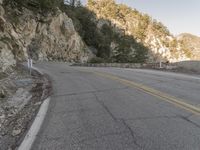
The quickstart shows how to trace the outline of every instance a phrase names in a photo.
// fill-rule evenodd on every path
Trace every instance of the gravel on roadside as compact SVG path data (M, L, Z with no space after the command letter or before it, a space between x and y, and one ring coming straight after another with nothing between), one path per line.
M30 75L27 69L21 65L19 65L15 68L10 69L3 73L0 73L0 150L13 150L20 144L24 137L39 109L44 99L46 99L51 93L51 84L49 79L47 75L42 75L33 70L32 75Z

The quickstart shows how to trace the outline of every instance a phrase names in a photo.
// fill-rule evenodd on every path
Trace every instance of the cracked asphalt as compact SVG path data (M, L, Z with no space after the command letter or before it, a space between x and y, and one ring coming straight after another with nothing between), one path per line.
M200 77L156 71L112 68L91 68L71 67L63 63L41 63L36 66L46 73L51 77L53 86L53 93L50 104L49 110L40 132L31 150L200 150L200 117L189 111L167 102L133 87L128 86L117 81L102 77L90 72L84 71L86 69L90 71L96 71L108 73L125 78L131 81L138 82L176 97L184 99L188 103L197 106L200 104Z

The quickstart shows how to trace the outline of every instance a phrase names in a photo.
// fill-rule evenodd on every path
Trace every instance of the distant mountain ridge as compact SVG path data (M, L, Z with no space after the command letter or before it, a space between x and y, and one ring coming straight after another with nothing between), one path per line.
M182 33L177 36L179 38L185 37L186 38L191 38L196 40L200 40L200 36L195 35L190 33Z
M183 33L179 35L178 34L177 39L178 41L184 43L184 44L187 48L188 49L191 51L193 60L200 60L200 37L199 37L195 35L193 35L189 33Z

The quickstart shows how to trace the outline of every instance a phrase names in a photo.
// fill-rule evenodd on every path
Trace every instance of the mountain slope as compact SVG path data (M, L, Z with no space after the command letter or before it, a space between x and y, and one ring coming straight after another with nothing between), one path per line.
M182 33L184 34L180 34L178 37L177 35L177 40L185 45L186 48L190 51L192 55L192 59L195 60L200 60L200 37L187 33Z
M124 33L127 35L132 36L139 42L146 46L150 49L149 54L149 61L153 62L161 60L167 60L173 62L191 59L191 54L183 47L182 43L177 41L177 40L168 30L162 23L158 22L147 15L141 13L134 9L122 4L116 4L114 0L89 0L87 5L88 9L94 12L99 20L98 22L98 26L102 26L103 22L101 21L102 19L111 21L111 24L114 31Z
M102 18L97 18L97 14L86 7L78 7L74 9L75 8L66 7L65 9L61 9L65 12L72 18L76 29L82 37L82 38L85 42L96 55L96 56L100 58L96 59L100 62L112 62L129 63L142 63L146 62L148 48L144 46L141 42L137 41L134 37L126 34L121 34L121 28L116 28L116 30L113 30L112 24L111 20Z

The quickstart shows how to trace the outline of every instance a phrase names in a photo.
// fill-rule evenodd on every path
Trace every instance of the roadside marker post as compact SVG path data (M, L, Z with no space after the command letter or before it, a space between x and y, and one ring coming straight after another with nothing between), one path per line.
M159 66L161 70L162 67L162 62L160 60Z
M33 66L32 59L30 59L30 68L34 67Z
M30 68L30 62L29 58L27 62L28 68Z
M32 64L32 59L28 59L28 67L30 71L30 75L32 74L31 71L32 73L33 62Z

